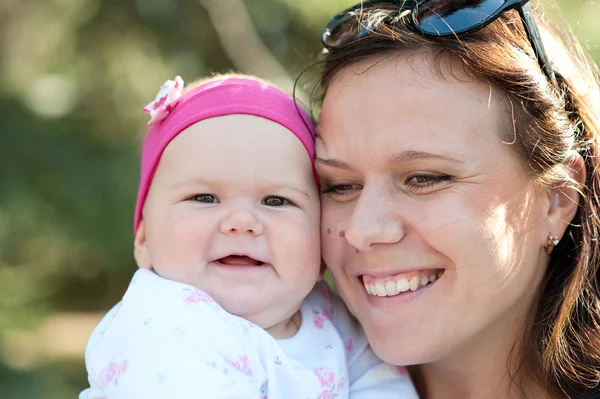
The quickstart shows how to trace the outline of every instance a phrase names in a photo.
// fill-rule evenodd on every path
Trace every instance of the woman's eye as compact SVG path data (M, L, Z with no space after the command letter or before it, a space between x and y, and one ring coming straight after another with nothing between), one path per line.
M283 206L289 204L288 200L282 197L276 196L268 196L270 197L266 197L262 200L262 204L269 206L277 207L278 206Z
M189 199L196 202L205 203L219 203L218 199L214 196L210 194L201 194L193 196Z
M351 184L340 184L336 185L325 185L321 190L321 194L329 194L341 196L350 194L361 189L361 185Z
M440 183L446 182L451 180L451 177L446 175L431 175L426 174L422 175L417 175L412 177L407 180L406 185L413 189L417 189L430 187Z

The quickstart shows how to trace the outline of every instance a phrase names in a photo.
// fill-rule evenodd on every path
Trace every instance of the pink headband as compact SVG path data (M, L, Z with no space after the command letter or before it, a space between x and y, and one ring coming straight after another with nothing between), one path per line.
M173 81L168 81L163 84L155 100L143 109L152 116L148 125L152 126L144 142L141 161L141 176L134 218L134 234L141 220L143 206L154 174L164 149L179 133L191 125L208 118L234 114L254 115L268 119L287 128L301 141L309 155L314 168L314 125L309 115L296 104L293 98L274 87L262 82L247 78L225 78L208 82L192 89L182 95L183 82L179 76Z

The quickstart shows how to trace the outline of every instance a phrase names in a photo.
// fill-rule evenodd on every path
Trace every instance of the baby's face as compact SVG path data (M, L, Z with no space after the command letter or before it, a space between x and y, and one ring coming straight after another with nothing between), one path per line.
M181 132L165 149L153 180L143 211L143 220L136 237L136 258L140 267L153 267L158 274L166 278L192 285L208 293L227 311L247 319L267 329L292 316L318 279L320 270L319 220L319 197L308 154L297 137L281 125L259 117L247 115L230 115L201 121Z

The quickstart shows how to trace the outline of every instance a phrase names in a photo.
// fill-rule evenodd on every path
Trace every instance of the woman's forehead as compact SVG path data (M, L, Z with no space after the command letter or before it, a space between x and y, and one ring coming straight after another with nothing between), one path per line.
M430 63L419 63L422 69L416 69L413 60L398 58L391 60L384 60L365 69L365 64L345 68L332 83L325 96L317 130L317 135L326 141L331 130L345 130L356 128L378 131L394 130L398 128L408 128L412 125L421 129L424 135L430 130L448 129L452 127L466 129L476 128L481 125L494 127L504 116L504 100L500 91L469 76L458 69L454 75L441 77Z

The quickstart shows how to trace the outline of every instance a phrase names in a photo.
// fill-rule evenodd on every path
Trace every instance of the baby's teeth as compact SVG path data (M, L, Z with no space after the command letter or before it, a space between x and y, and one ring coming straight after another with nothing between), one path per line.
M443 274L443 272L439 272L437 275L438 280L439 279L439 277L440 279Z
M409 290L409 283L407 279L403 278L399 279L397 284L397 288L399 292L405 292Z
M386 296L386 288L382 284L376 283L378 284L375 284L376 291L376 295L379 296Z
M427 285L429 282L429 280L427 276L426 276L421 279L420 284L421 287Z
M391 296L393 295L397 295L399 292L397 285L397 284L391 281L390 281L388 282L387 282L385 287L387 295Z
M429 282L435 282L437 278L436 274L433 274L429 276Z
M414 276L410 281L409 283L409 287L411 291L415 291L419 288L420 282L418 277L416 276Z

